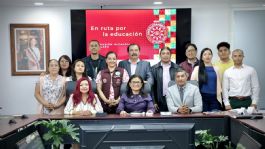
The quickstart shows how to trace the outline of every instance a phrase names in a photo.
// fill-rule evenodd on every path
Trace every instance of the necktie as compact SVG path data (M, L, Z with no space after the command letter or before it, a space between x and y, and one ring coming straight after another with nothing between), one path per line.
M180 87L179 92L181 100L182 102L183 100L184 92L184 88L182 87Z

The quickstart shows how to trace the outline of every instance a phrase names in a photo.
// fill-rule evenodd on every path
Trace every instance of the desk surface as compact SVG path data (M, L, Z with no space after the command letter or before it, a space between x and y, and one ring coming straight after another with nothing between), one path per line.
M32 115L28 116L28 118L24 119L21 118L21 116L0 116L0 138L2 138L8 136L8 135L14 133L12 132L16 132L19 128L22 128L32 123L33 122L38 120L39 118L39 116L37 115ZM11 119L15 121L17 123L9 124L9 122Z
M231 113L227 112L221 112L217 113L206 113L208 114L203 113L183 114L174 114L170 116L162 116L159 114L155 114L152 116L127 116L123 117L117 114L111 114L103 116L88 116L68 115L28 115L28 118L24 119L21 119L21 117L4 116L0 116L0 138L3 138L15 132L20 128L22 128L34 122L34 121L46 119L60 119L81 120L94 120L115 119L172 119L179 118L177 119L192 118L220 118L231 117L232 119ZM264 119L252 120L248 120L236 119L239 121L246 125L247 125L265 134L265 121ZM10 124L8 123L10 119L15 119L16 123L17 124Z
M228 116L223 112L221 112L217 114L206 114L202 113L184 114L175 114L168 116L162 116L159 114L155 114L151 116L145 116L140 115L134 116L127 115L129 116L121 116L117 114L111 114L99 116L89 116L71 115L39 115L39 119L72 119L79 120L77 119L84 120L102 119L156 119L179 118L222 118L226 116Z
M256 119L252 120L248 119L237 119L237 120L246 125L258 131L263 133L264 135L265 133L265 120L263 119Z

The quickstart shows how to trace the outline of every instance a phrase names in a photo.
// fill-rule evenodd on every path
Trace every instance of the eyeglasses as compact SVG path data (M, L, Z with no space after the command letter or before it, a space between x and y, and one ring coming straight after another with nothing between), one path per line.
M133 81L130 83L135 84L142 84L142 82L138 81Z

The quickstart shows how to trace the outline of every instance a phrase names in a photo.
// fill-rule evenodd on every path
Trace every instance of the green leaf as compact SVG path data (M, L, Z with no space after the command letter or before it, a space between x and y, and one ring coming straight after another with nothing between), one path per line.
M35 126L42 125L48 129L49 129L49 131L43 135L43 139L47 141L51 140L53 144L57 147L61 144L63 140L62 137L65 135L69 135L70 137L78 142L79 142L79 137L78 139L79 132L79 128L74 125L69 123L71 121L67 120L50 120L46 121L45 119L34 124Z

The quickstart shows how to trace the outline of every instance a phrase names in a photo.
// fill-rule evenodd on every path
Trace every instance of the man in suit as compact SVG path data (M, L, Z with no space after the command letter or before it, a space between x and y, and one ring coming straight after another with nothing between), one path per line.
M131 76L135 74L140 75L143 79L145 84L144 85L144 92L146 93L150 93L151 91L151 87L153 83L153 80L151 72L151 67L149 62L140 60L139 58L140 52L140 46L136 44L131 44L127 47L127 51L129 55L129 59L127 60L120 61L118 67L124 68L128 72L129 76Z
M173 113L187 114L193 112L201 112L202 110L202 98L198 87L189 83L187 83L188 75L188 73L183 69L179 68L176 72L176 76L175 74L176 80L176 84L168 88L168 91L166 96L167 104L169 111Z

